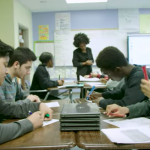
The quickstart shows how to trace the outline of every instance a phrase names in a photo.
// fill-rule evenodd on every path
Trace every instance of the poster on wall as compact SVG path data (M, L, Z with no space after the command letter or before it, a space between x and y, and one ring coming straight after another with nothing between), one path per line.
M70 31L70 13L55 13L55 30L64 30L69 29Z
M39 25L39 29L38 27L39 31L39 40L49 40L49 25Z

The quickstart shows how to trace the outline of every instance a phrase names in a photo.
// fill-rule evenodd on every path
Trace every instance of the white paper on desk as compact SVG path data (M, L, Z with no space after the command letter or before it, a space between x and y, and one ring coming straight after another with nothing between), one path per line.
M47 105L49 107L59 107L60 106L58 102L52 102L48 103L45 103L45 105Z
M150 126L148 125L146 126L137 127L131 128L121 128L107 129L103 129L101 130L112 142L120 144L126 144L143 143L149 143L150 141Z
M43 126L45 126L51 124L55 122L56 122L60 121L57 119L53 119L50 121L43 121Z
M98 78L85 78L81 76L80 77L80 81L83 82L81 81L86 82L100 82L100 79Z
M103 120L105 122L116 126L122 128L131 128L134 127L132 128L137 127L148 125L150 125L150 119L144 118L145 117L141 117L139 118L129 119L121 118L117 118L113 119Z
M91 87L95 86L96 87L106 87L106 85L100 82L86 82L84 83L91 86Z

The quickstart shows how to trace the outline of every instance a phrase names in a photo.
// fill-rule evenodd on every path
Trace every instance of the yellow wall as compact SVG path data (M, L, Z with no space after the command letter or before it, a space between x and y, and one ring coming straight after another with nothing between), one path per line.
M32 13L24 6L17 0L14 0L14 26L15 42L15 47L18 47L19 45L19 37L18 39L19 31L19 25L20 25L28 29L28 33L29 37L28 42L29 40L29 47L32 51L33 47L32 32Z
M0 39L6 43L14 47L15 46L14 43L14 13L13 0L0 0Z

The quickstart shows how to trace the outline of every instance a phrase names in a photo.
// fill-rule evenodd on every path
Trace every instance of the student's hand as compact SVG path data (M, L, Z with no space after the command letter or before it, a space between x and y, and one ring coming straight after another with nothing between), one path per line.
M40 98L36 95L32 95L37 99L33 102L41 102Z
M65 79L60 80L62 81L62 85L63 85L65 81L63 80Z
M93 100L92 101L91 99L92 103L96 103L99 107L99 102L105 98L101 97Z
M57 80L59 86L62 86L64 82L61 80Z
M107 80L105 78L101 78L100 81L101 82L105 84L107 83Z
M92 78L93 77L97 77L98 74L96 73L91 73Z
M129 113L129 109L126 107L122 107L118 105L114 104L112 105L108 105L106 109L106 112L109 117L109 115L110 113L122 115L125 115Z
M86 97L89 97L89 100L99 99L97 98L102 97L102 94L100 93L91 94L90 96L88 95L89 93L88 91L86 94Z
M144 94L145 95L150 98L150 80L148 81L144 79L142 79L141 82L141 90Z
M42 113L42 117L45 121L53 119L52 118L53 111L47 106L43 103L41 103L39 109ZM45 117L46 114L49 114L49 117Z
M40 102L40 100L38 96L32 95L30 95L26 98L28 99L32 102Z
M86 65L92 65L93 64L91 60L87 60L86 63Z
M84 78L89 78L89 75L85 75Z
M34 113L27 118L29 120L30 120L33 125L34 130L35 129L41 127L43 125L43 121L42 114L40 111L38 111Z

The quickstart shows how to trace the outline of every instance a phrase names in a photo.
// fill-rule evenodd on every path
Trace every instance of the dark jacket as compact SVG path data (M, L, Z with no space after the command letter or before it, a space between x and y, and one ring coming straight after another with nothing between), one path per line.
M45 67L45 65L41 65L43 64L39 65L34 74L31 87L30 90L44 90L51 87L56 87L58 86L58 82L56 81L54 81L50 80L50 76L48 72ZM33 92L31 93L37 95L41 98L43 98L43 93L39 92L41 93L36 93L38 92L34 93Z
M84 53L82 52L80 48L79 48L75 50L74 49L73 56L73 60L72 60L74 68L75 67L77 67L77 75L82 75L82 76L90 74L92 71L92 66L86 65L82 65L82 62L86 62L87 60L91 60L93 63L94 61L91 49L87 47L86 50L88 52Z
M1 119L6 117L6 118L10 117L21 118L26 118L28 116L28 112L29 110L33 112L38 111L39 111L39 107L40 103L32 103L34 102L28 103L19 104L17 103L10 103L5 101L1 99L0 100L0 122L1 120ZM14 139L33 130L33 124L27 119L23 119L25 120L22 120L7 124L0 124L0 144Z
M125 77L125 83L123 87L119 90L115 90L102 93L102 95L105 99L100 101L99 106L105 109L106 109L107 105L114 104L114 103L119 105L122 106L127 106L138 103L138 102L142 102L144 100L148 99L142 92L140 87L141 81L144 77L144 75L141 67L137 66L133 68L130 74L126 79ZM150 77L150 76L148 73L149 77Z
M130 109L129 110L128 118L143 117L150 116L150 100L147 100L143 101L143 102L128 106L126 106Z

